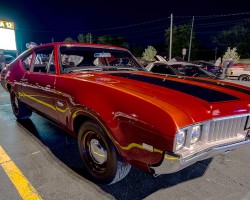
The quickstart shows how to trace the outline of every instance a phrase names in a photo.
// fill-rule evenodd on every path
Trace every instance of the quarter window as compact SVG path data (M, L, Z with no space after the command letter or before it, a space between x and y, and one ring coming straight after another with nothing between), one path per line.
M30 66L32 59L32 52L26 56L22 61L22 65L25 70L28 71L29 71Z
M155 73L168 74L172 75L176 75L176 73L170 68L166 65L158 64L156 64L152 69L151 71Z
M54 51L53 47L48 47L50 48L37 49L39 50L35 51L35 54L33 62L32 69L31 71L38 73L55 73L54 56Z

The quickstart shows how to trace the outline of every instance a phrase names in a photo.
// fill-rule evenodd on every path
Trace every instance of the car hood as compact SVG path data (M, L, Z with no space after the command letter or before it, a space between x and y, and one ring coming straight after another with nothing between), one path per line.
M213 118L250 113L250 93L249 88L235 84L226 83L221 81L201 78L195 78L175 76L166 76L143 72L134 72L130 73L122 72L96 73L86 75L80 74L74 75L78 78L87 79L94 82L98 82L98 84L103 84L123 90L133 94L133 92L137 94L140 93L147 95L150 100L154 103L154 99L156 99L176 107L187 113L192 119L194 123L196 123Z

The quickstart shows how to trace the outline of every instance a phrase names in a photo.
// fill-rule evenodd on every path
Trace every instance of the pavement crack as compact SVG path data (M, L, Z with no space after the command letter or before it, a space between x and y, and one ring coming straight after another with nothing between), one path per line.
M23 159L25 157L31 156L36 154L41 153L40 149L39 151L33 152L19 157L15 158L17 160Z
M248 189L250 188L237 181L231 177L224 174L221 175L232 181L238 185L239 185L244 188ZM213 168L213 170L219 173L221 172L215 168Z
M241 183L235 180L231 177L226 175L224 175L224 176L232 181L237 184L241 186L242 187L247 188L249 187L246 187Z

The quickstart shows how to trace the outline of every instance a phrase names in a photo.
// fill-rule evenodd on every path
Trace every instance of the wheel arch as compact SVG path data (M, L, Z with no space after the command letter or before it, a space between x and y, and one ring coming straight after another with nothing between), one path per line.
M82 124L85 122L90 120L98 124L103 129L105 133L115 146L114 141L111 134L109 133L111 132L108 128L108 127L103 120L102 120L94 114L86 111L81 111L77 116L73 117L73 122L72 124L73 126L73 130L77 136L79 131L79 130Z
M6 86L7 89L10 94L10 92L12 87L11 84L7 83Z
M241 80L242 77L248 77L250 80L250 74L241 74L238 78L238 80Z
M82 124L87 121L90 120L94 120L93 118L85 114L78 114L80 115L76 116L73 122L73 131L74 131L77 136L79 131L79 130Z

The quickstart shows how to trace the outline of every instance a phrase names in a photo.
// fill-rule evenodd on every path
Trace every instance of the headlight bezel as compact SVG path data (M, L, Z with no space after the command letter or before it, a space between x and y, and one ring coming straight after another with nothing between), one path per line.
M201 141L202 133L202 128L203 124L201 123L197 124L194 124L190 126L182 128L178 130L177 131L175 136L174 145L174 152L178 151L184 148L189 148L196 144L197 144L197 142ZM183 144L181 146L177 144L178 137L180 133L181 133L184 132L185 134L185 140ZM197 134L194 140L192 140L194 132ZM198 130L198 135L197 133Z
M186 136L186 131L184 130L179 130L176 135L175 149L178 150L179 150L185 146ZM182 138L180 142L180 140L181 136Z
M191 135L190 142L191 145L194 144L200 140L201 134L201 126L199 125L195 126L193 126L191 131Z

